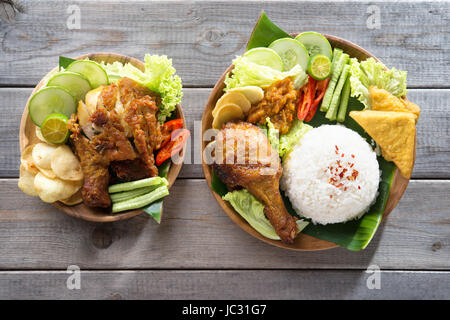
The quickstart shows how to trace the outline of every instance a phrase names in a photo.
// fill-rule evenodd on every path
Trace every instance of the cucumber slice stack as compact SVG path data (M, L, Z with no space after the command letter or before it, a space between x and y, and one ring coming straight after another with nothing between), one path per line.
M261 65L267 66L279 71L283 71L283 63L281 57L273 49L261 47L259 48L255 48L248 51L244 54L244 58L245 57L252 62Z
M312 32L305 32L298 35L295 39L296 40L304 45L308 52L311 57L317 54L321 54L327 56L331 61L332 55L332 49L330 44L324 36L319 33L310 31Z
M107 74L105 70L97 63L93 61L89 60L78 60L73 62L68 66L67 71L72 71L81 74L87 78L93 88L97 88L101 85L105 85L109 83Z
M70 92L66 89L56 86L49 86L40 90L31 97L29 104L29 114L32 121L39 127L40 127L49 114L53 113L62 114L69 118L76 111L76 101Z
M306 71L307 65L308 67L309 55L307 49L299 42L297 40L290 38L284 38L273 41L268 47L272 49L281 57L283 64L283 71L287 71L291 70L294 66L298 64Z
M76 112L76 106L79 101L85 99L87 92L98 87L110 83L106 72L98 63L88 60L78 60L72 62L64 72L57 73L50 78L46 87L38 91L30 98L29 107L29 114L32 121L40 128L45 120L50 114L59 114L64 116L70 118L72 114Z
M91 90L92 88L89 82L86 77L78 73L67 71L62 73L58 73L51 77L46 86L58 86L66 89L75 97L76 101L83 100L87 92Z

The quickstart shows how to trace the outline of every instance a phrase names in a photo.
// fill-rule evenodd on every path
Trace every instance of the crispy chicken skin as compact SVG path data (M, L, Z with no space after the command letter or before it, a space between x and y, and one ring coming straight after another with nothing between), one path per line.
M239 123L228 122L223 128L216 138L215 162L213 166L219 178L227 184L228 188L233 189L240 186L246 189L265 205L264 211L270 222L283 242L288 243L292 243L298 232L296 219L288 213L285 207L279 191L279 182L282 172L282 168L278 154L273 150L267 138L258 127L246 122L237 122Z
M159 148L163 139L167 136L161 129L157 117L159 96L152 92L147 88L128 78L123 78L116 83L102 87L94 109L91 113L88 120L93 132L89 139L82 134L80 126L77 121L77 117L73 116L69 122L69 129L72 133L71 140L82 167L84 175L84 183L82 191L82 196L85 204L92 207L109 207L111 202L108 192L110 177L109 168L120 180L131 181L158 175L158 170L155 165L154 150ZM132 138L133 142L128 138Z
M109 161L99 153L89 139L88 139L81 134L79 125L76 121L76 117L74 116L68 121L69 128L72 133L70 137L76 153L79 157L84 176L83 186L81 192L85 204L91 207L99 207L106 208L111 205L111 200L109 196L108 189L110 175L108 169Z
M150 176L154 176L158 175L158 170L155 165L155 161L153 153L154 149L159 147L161 144L161 133L160 126L157 120L156 115L158 108L156 104L152 98L148 96L145 96L141 98L132 100L126 109L125 121L127 122L133 134L134 139L134 143L140 158L142 161L148 172L150 172Z

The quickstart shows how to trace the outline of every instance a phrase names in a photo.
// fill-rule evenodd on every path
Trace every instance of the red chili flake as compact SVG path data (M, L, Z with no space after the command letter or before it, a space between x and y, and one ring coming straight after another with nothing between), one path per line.
M341 157L344 157L344 154L342 152Z
M358 189L362 189L361 188L358 184Z
M344 191L347 191L347 187L344 187Z
M333 196L331 195L329 195L331 200L332 197L333 199Z
M353 154L350 156L353 158L355 158L355 155Z

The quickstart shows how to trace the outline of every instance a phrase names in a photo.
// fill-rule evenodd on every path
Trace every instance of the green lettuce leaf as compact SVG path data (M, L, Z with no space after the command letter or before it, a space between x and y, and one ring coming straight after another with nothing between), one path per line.
M267 130L267 136L270 143L273 149L277 151L279 154L279 130L274 127L269 117L266 118Z
M303 86L307 81L308 77L307 75L300 65L297 65L287 72L282 72L266 66L257 64L252 62L245 57L239 56L233 60L234 69L226 76L225 83L226 86L225 91L238 87L249 86L254 86L267 87L277 81L290 77L294 80L294 85L297 89Z
M264 236L270 239L276 240L280 240L269 220L265 217L264 212L264 205L259 202L256 198L245 189L237 190L238 191L229 192L224 196L222 198L230 203L237 212L257 231Z
M158 120L164 122L171 114L175 109L177 104L180 103L182 96L182 86L180 77L175 74L176 70L172 65L172 60L167 58L167 56L150 55L146 54L144 59L145 63L145 72L143 72L129 63L123 64L117 61L111 64L100 63L111 79L118 79L124 77L128 77L142 84L160 95L162 101L159 107Z
M291 128L288 133L280 136L279 152L280 156L284 159L292 150L296 144L300 141L301 137L307 132L313 128L313 127L301 121L296 118Z
M373 58L369 58L361 63L355 61L351 64L350 73L351 96L356 98L364 104L365 108L371 109L369 91L370 86L375 86L381 89L385 89L397 97L400 97L407 94L406 83L407 72L395 69L396 68L386 69L382 63L376 62Z

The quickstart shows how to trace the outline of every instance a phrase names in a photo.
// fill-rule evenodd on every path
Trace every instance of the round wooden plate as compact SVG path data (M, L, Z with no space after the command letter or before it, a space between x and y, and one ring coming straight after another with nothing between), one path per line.
M201 136L202 156L202 165L206 180L217 202L229 217L240 227L254 237L272 245L283 248L301 251L312 251L323 250L338 247L338 245L324 240L318 239L302 233L298 235L293 244L286 244L280 241L272 240L263 236L249 225L232 207L228 202L223 200L220 196L211 189L211 167L203 160L203 151L209 141L203 141L202 137L204 132L212 127L212 120L213 122L212 112L218 99L222 96L225 86L224 82L226 74L234 68L232 64L223 74L216 84L211 93L207 102L202 118L202 132ZM407 187L409 180L402 176L397 168L394 174L394 179L383 217L383 221L388 216L398 203ZM358 46L348 41L334 36L325 35L333 48L340 48L351 57L356 58L361 61L371 57L379 61L375 56ZM290 34L295 37L298 34ZM414 153L414 161L415 159L415 151Z
M100 222L109 222L128 219L144 212L140 209L113 214L109 211L105 209L88 207L82 203L74 206L67 206L60 202L55 202L54 205L69 215L89 221ZM34 89L29 98L25 107L21 120L19 136L20 142L20 151L22 152L28 145L40 142L35 133L35 126L28 114L28 104L32 95L44 86L50 76L58 71L59 67L56 67L46 75L38 84ZM76 57L77 60L88 58L95 61L100 62L112 63L116 61L123 63L130 63L144 72L145 66L143 62L134 58L123 55L112 53L92 53ZM181 169L185 153L184 148L180 154L178 165L172 162L167 179L169 183L169 190L175 181ZM181 105L177 105L175 113L177 118L182 118L185 128L185 117Z

